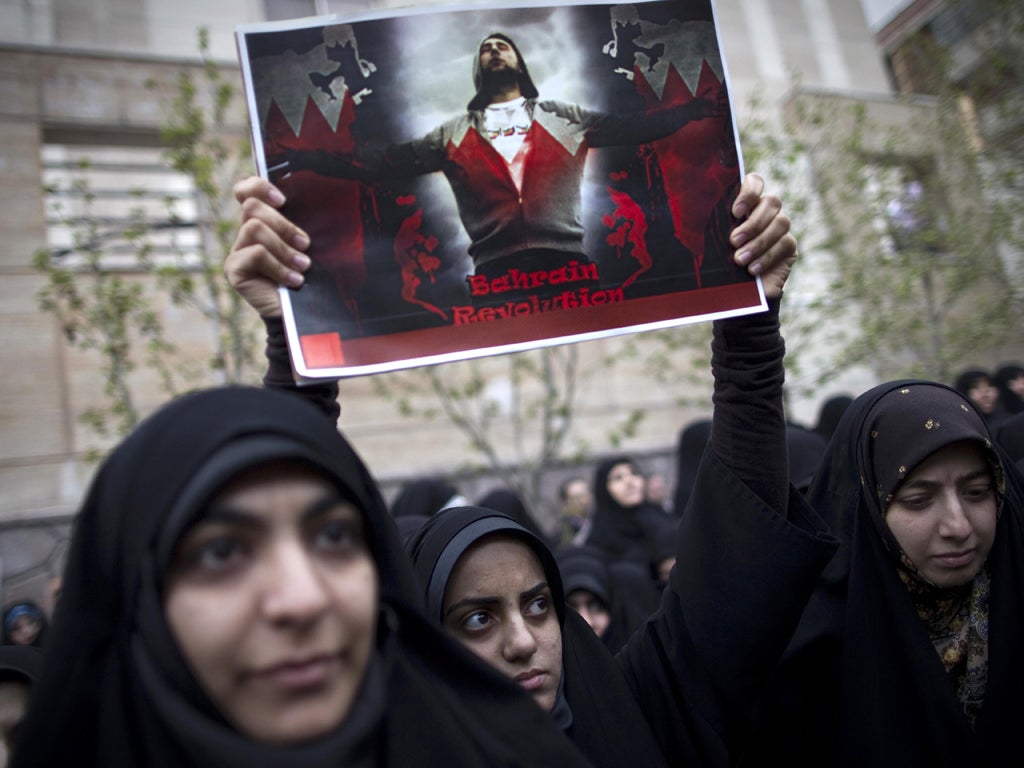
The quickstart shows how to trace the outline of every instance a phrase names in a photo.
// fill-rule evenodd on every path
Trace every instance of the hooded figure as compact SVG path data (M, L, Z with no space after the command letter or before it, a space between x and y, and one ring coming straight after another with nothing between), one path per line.
M633 562L609 562L604 552L590 545L562 547L556 554L566 593L570 596L574 590L585 590L599 599L604 605L608 615L606 630L599 636L612 653L619 651L639 625L655 613L659 604L659 592L648 570ZM673 559L675 555L675 531L669 531L671 540L668 547Z
M443 624L446 588L458 561L472 545L499 534L512 537L526 544L540 560L561 630L561 682L550 718L565 730L596 766L667 766L650 730L633 701L625 679L599 638L575 611L567 610L561 576L553 554L545 543L513 519L493 510L477 507L462 507L447 510L428 521L406 545L413 561L416 574L425 591L427 616Z
M513 50L518 61L518 75L517 80L521 95L527 99L537 99L540 93L534 84L525 61L520 51L512 39L506 35L495 32L485 37L481 42L492 39L504 40ZM474 53L473 82L476 93L467 106L468 111L475 111L482 110L491 103L492 95L486 88L484 74L481 67L479 54Z
M614 560L627 559L641 564L646 568L649 561L649 554L654 543L666 530L675 527L677 520L655 504L646 501L643 492L643 475L637 464L629 456L612 456L601 461L595 469L592 489L595 501L594 522L587 543L603 550ZM610 489L609 482L613 474L626 468L639 484L639 491L629 496L616 497Z
M699 418L685 425L678 433L676 453L676 470L673 511L676 516L680 515L685 507L694 484L697 471L710 439L711 418Z
M1002 766L1019 765L1024 749L1020 702L1024 679L1024 505L1020 478L993 445L984 419L966 397L943 385L908 379L879 385L857 398L841 420L809 492L810 501L840 538L841 548L825 571L785 654L765 708L761 730L751 749L751 755L773 754L784 764L807 766ZM974 451L979 469L955 470L944 476L931 469L951 451ZM924 555L900 524L905 514L919 527L936 523Z
M1024 366L1012 363L999 366L994 376L994 382L999 391L1000 404L1006 413L1012 415L1024 412L1024 391L1020 388L1024 378Z
M376 484L358 457L325 416L293 395L229 386L180 397L146 420L114 451L97 474L80 513L70 548L61 602L15 758L14 768L58 766L247 766L251 767L469 765L586 765L574 749L522 692L441 634L422 614L409 565ZM356 687L346 715L315 737L273 744L247 736L227 719L182 641L182 628L167 605L179 586L167 577L178 562L236 575L235 567L275 544L276 518L246 517L248 507L225 507L218 499L271 467L284 466L336 491L334 504L361 516L360 557L371 559L378 595L368 658L362 666L347 656L343 665ZM254 550L214 536L195 549L180 547L204 526L225 526L234 519L251 520ZM304 548L347 552L346 528L325 525L302 535ZM274 625L271 618L249 620L262 637L297 637ZM308 691L299 672L287 668L277 676L289 691ZM319 506L292 516L303 532L317 520ZM221 596L219 612L240 609L234 589ZM270 592L259 599L269 613ZM332 593L327 605L333 610L339 598ZM291 558L294 540L284 537Z
M3 636L2 641L4 645L24 645L39 648L43 647L49 623L43 610L34 601L20 601L7 607L3 614Z

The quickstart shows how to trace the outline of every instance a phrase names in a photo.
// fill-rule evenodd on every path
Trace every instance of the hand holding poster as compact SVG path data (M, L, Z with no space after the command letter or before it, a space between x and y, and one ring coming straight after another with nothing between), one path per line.
M274 182L289 199L283 213L309 234L312 265L301 290L281 289L284 317L297 379L337 378L670 326L764 309L762 286L732 262L730 207L743 174L712 6L709 0L657 0L643 3L422 9L372 15L307 19L240 27L237 33L260 174Z

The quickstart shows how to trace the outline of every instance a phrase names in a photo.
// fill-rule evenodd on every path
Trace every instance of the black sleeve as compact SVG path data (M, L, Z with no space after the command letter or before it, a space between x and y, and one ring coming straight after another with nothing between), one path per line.
M768 312L716 322L711 353L715 384L712 438L698 470L693 492L681 517L676 542L677 560L657 613L630 640L616 658L663 749L672 764L729 765L748 734L756 704L795 627L819 575L837 547L826 526L788 482L781 397L783 344L778 329L777 302Z
M333 381L299 386L295 381L290 359L283 320L279 318L263 318L267 333L267 340L265 352L268 362L268 368L263 379L264 387L293 393L304 398L323 412L336 423L340 415L340 406L337 399L339 392L337 382Z
M779 326L779 299L773 299L767 312L713 322L712 369L714 377L714 411L710 442L711 447L726 466L741 476L754 493L780 514L785 514L789 492L786 430L782 396L784 379L783 360L785 349Z

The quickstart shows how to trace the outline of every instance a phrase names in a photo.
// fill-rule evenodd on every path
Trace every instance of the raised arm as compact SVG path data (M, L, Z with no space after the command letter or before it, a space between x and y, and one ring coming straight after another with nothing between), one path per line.
M785 281L796 258L796 244L778 198L763 195L763 179L748 177L732 211L743 222L731 233L737 261L763 277L769 311L715 322L711 364L715 382L711 439L686 508L681 517L676 545L677 560L659 610L650 622L634 635L617 657L639 703L671 761L678 764L729 765L735 760L750 726L753 711L820 573L837 546L822 522L788 484L782 399L784 345L779 330L778 307Z
M262 318L267 329L266 356L269 364L263 380L265 387L289 391L304 397L321 409L329 417L336 421L341 412L337 401L338 389L336 382L317 383L299 387L294 381L286 339L278 287L300 288L304 281L303 273L310 267L310 259L304 252L309 246L309 236L280 212L287 202L284 195L267 180L253 176L238 182L234 188L234 194L241 207L241 221L236 239L225 261L224 273L229 283Z

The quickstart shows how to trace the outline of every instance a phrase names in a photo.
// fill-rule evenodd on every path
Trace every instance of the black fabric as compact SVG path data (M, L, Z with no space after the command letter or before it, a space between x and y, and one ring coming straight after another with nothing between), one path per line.
M676 541L677 562L656 612L641 625L619 653L611 656L578 614L568 611L563 629L563 691L572 711L571 737L596 765L732 766L745 746L757 704L824 565L837 547L823 522L788 482L782 400L784 346L778 328L778 305L775 301L767 313L717 322L711 355L715 386L714 426L689 504L683 512ZM424 584L435 578L435 566L449 542L486 512L447 511L423 528L412 552L417 574ZM549 555L541 542L530 536L547 570Z
M1024 412L1009 417L1005 420L994 430L996 442L1015 464L1020 467L1024 461Z
M676 518L665 513L663 509L644 500L632 507L624 507L613 498L607 488L608 477L613 468L621 464L628 464L641 473L635 461L628 456L618 455L602 459L595 469L592 485L594 500L593 525L586 543L601 549L611 558L631 560L646 567L648 563L652 545L667 528L676 524Z
M516 536L531 547L542 563L562 629L563 668L562 689L571 714L572 724L568 734L596 766L661 766L666 764L653 740L649 729L636 707L611 655L584 620L575 611L567 610L562 580L555 558L546 544L510 517L482 507L450 508L428 521L407 544L417 577L426 592L435 582L445 586L457 559L469 546L484 536L497 532ZM427 615L440 622L443 606L443 589L427 597ZM469 538L459 536L467 531L473 532Z
M679 433L677 442L676 459L676 471L673 510L674 516L679 516L686 505L693 487L699 466L710 438L711 426L711 418L696 420L687 424Z
M362 765L586 765L578 752L523 693L442 634L423 617L410 566L372 476L329 420L298 398L265 390L228 387L180 397L142 423L114 452L97 473L76 523L58 609L39 682L34 692L13 768L57 766L219 766L278 767ZM241 470L272 459L292 459L310 464L335 482L341 492L364 512L367 542L378 567L381 605L376 651L349 716L336 731L312 743L275 748L246 739L226 724L188 670L164 619L160 591L160 552L201 512L211 493Z
M714 402L714 423L708 444L721 460L743 478L757 497L780 514L790 508L786 433L782 394L784 379L783 359L785 351L779 324L780 298L769 300L767 312L713 322L712 351L712 369L715 379Z
M578 590L589 591L603 602L606 608L610 609L612 598L612 587L606 558L601 550L593 546L567 546L556 551L555 555L566 595Z
M37 680L41 672L42 666L42 652L39 648L32 646L2 645L0 649L0 682L9 681L19 681L31 684Z
M556 559L561 573L566 594L581 589L589 591L601 599L609 613L609 624L601 640L613 654L621 648L637 628L657 610L660 596L648 569L638 564L626 561L610 562L603 550L589 545L563 547L556 552ZM672 540L672 554L674 555L674 534Z
M1024 375L1024 366L1014 363L1001 365L995 372L993 382L1000 392L1000 402L1003 409L1007 414L1012 415L1024 412L1024 398L1010 387L1010 383Z
M333 422L337 422L340 415L340 406L338 402L338 383L334 381L321 381L304 383L300 386L296 383L291 363L283 320L281 317L263 317L267 338L265 353L268 363L268 367L263 380L264 387L287 392L300 392L305 399L325 413Z
M839 394L827 399L820 408L817 421L813 429L827 441L830 440L843 415L854 399L851 395Z
M819 433L791 423L786 427L790 482L801 492L808 490L825 451L827 440Z
M496 488L489 491L477 500L476 505L501 512L516 520L528 530L539 538L550 544L550 539L545 533L533 514L528 508L520 495L507 488Z
M428 517L451 505L458 496L458 491L452 484L440 478L429 477L411 480L404 484L390 507L390 513L395 519L406 516L415 516Z
M1021 693L1024 682L1024 525L1020 476L1003 459L1005 486L994 545L986 563L990 576L988 681L983 705L973 735L949 678L899 575L894 542L881 515L889 495L900 481L902 466L908 470L946 444L963 438L986 442L990 439L983 419L967 398L938 383L908 380L885 383L864 393L847 410L825 455L809 496L813 505L838 534L842 547L826 568L785 655L764 711L761 731L751 745L751 765L760 765L760 755L771 754L785 764L811 766L1018 766L1024 750L1024 730L1020 729Z

